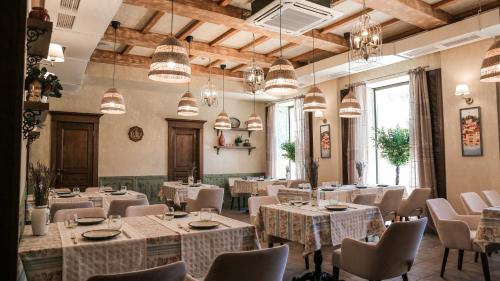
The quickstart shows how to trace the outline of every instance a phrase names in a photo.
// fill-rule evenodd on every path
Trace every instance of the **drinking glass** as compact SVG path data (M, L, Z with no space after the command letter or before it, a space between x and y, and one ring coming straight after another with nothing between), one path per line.
M77 222L78 218L77 214L66 214L65 216L64 223L65 227L71 229L71 228L75 228L77 226Z
M197 182L197 184L201 185L202 184L202 180L200 179L198 179Z
M78 195L80 192L80 188L78 187L74 187L73 189L73 193Z
M211 221L212 219L212 208L201 208L200 213L200 221Z
M298 196L295 196L292 202L292 205L299 206L303 205L302 204L302 197Z
M175 218L174 217L175 212L173 207L167 207L167 209L164 215L164 219L168 221L170 221Z
M122 219L120 215L110 215L108 218L108 228L111 229L116 230L120 230L122 226Z
M181 179L182 180L178 180L178 184L181 185L183 184L183 180Z
M126 192L127 190L127 186L121 186L120 191L122 191Z

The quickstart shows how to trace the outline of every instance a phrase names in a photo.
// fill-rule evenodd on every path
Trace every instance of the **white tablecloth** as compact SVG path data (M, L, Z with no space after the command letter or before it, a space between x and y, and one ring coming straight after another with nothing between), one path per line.
M215 185L202 184L201 186L190 186L179 184L179 182L164 182L160 190L159 197L166 201L166 199L173 200L175 204L179 205L181 200L180 199L183 195L185 200L188 198L193 200L197 198L199 191L203 189L220 188Z

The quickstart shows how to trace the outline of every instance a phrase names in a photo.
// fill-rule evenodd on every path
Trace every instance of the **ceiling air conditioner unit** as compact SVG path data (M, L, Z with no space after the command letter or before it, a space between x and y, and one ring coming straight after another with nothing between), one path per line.
M282 6L281 10L282 16L282 32L289 35L298 36L312 29L342 16L342 13L333 10L330 6L330 0L282 0ZM277 32L280 30L280 0L262 0L262 1L252 1L252 15L246 21L257 26Z

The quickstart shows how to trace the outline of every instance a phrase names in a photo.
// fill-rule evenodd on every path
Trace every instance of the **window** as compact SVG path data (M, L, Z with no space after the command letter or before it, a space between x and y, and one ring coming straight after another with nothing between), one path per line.
M290 141L294 142L295 138L295 128L294 105L293 101L291 102L280 103L276 105L275 119L276 137L274 141L276 142L276 146L277 150L275 151L276 167L276 175L273 177L280 178L286 178L286 166L290 167L291 178L295 178L295 163L283 157L283 152L281 149L281 145L286 142Z
M409 129L409 87L408 76L396 78L367 86L371 89L368 93L368 104L369 122L370 126L369 131L368 183L395 184L396 168L383 158L378 150L375 146L376 129L392 129L397 127ZM410 167L408 163L404 166L400 167L399 180L399 185L410 186Z

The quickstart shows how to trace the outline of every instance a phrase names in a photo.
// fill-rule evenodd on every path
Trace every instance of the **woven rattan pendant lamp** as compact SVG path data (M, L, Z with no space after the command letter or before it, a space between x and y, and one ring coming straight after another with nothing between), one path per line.
M350 56L348 52L349 74L349 91L347 95L343 98L339 107L339 116L342 118L356 118L360 117L361 113L361 108L359 103L356 97L353 92L353 88L351 85L351 79L350 60Z
M256 96L255 92L253 96L254 100L253 99L254 106L254 110L253 114L250 115L247 124L247 129L253 131L263 130L263 128L262 119L256 113Z
M199 114L199 109L196 98L194 97L190 91L190 82L188 82L188 88L181 98L178 105L177 114L181 116L195 116ZM189 57L190 53L190 48L193 37L189 36L186 38L189 44L188 55Z
M231 125L229 117L225 111L225 83L224 78L226 65L221 63L220 67L222 70L222 105L223 107L222 112L219 113L215 121L214 128L220 130L227 130L231 129Z
M191 81L191 68L189 58L185 47L173 34L173 19L174 15L173 10L174 1L172 0L171 7L171 31L167 38L161 42L159 46L156 48L151 61L150 70L148 75L151 80L169 83L186 83Z
M496 39L485 55L484 59L483 59L480 71L480 81L483 82L494 82L492 83L500 82L500 40ZM480 15L482 9L481 4L481 0L479 3L480 5L478 15L479 13L478 19ZM500 15L500 8L499 13Z
M315 73L315 56L314 31L313 33L313 39L312 62L313 82L313 86L305 95L303 108L305 112L311 112L322 111L326 110L326 100L325 96L320 89L316 86Z
M120 22L116 21L112 21L111 24L114 29L114 34L115 36L113 48L114 61L113 66L112 88L108 89L104 94L102 98L100 108L100 112L106 114L125 114L126 110L125 102L123 97L118 91L115 87L115 81L116 59L116 30L120 27Z
M282 40L281 36L282 28L282 4L280 0L279 19L280 29L280 56L271 66L267 75L265 85L264 91L268 94L276 96L286 96L298 93L298 83L295 71L293 66L291 62L286 59L282 58Z

